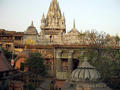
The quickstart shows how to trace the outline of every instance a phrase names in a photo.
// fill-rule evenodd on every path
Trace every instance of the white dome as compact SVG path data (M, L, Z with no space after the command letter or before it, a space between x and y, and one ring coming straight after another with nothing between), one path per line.
M33 24L33 21L32 23L28 28L25 33L26 34L38 34L37 30L36 29Z
M87 62L87 59L83 60L85 61L80 65L81 66L77 68L79 69L75 69L72 73L72 81L98 81L100 78L100 73L94 68L96 67L94 67Z

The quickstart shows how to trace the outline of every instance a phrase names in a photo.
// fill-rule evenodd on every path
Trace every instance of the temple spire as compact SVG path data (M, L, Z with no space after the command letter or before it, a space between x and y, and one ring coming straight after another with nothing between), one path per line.
M65 20L65 17L63 12L62 19Z
M56 1L58 0L53 0L54 3L58 2Z
M63 14L63 18L65 18L64 13Z
M56 1L58 0L52 0L52 1L49 8L47 15L47 19L48 18L56 16L56 18L60 18L61 17L61 13L59 5L60 4Z
M43 13L41 21L44 22L45 18L44 13Z
M33 24L33 20L31 23L31 26L35 26Z
M42 18L45 18L44 13L43 14Z
M73 25L74 30L76 28L75 25L75 20L74 18Z
M60 11L59 2L58 4L57 0L52 0L52 2L50 4L48 11L47 16L44 17L44 14L41 20L41 26L40 27L42 31L43 29L46 33L47 34L48 33L49 35L50 32L53 33L53 27L55 32L56 31L55 33L54 31L54 34L58 34L62 32L66 32L65 19L64 15L61 14L61 9ZM58 31L59 29L59 33ZM49 28L49 31L48 30Z

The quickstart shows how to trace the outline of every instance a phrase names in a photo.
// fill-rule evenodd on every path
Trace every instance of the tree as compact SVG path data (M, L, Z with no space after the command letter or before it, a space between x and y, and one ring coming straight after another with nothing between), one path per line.
M88 57L89 62L94 66L95 66L98 71L100 72L103 82L104 82L110 87L114 90L120 90L120 52L118 52L118 50L110 48L108 49L104 49L104 52L102 52L101 60L97 60L97 53L95 49L91 48L92 49L86 49L86 53L82 55L84 56L82 57Z
M120 38L117 34L115 37L116 45L117 46L119 46Z
M3 53L8 61L10 62L12 58L12 52L11 52L7 50L2 48ZM13 53L13 59L15 59L17 55Z
M91 47L97 50L97 56L98 54L97 59L97 60L101 60L101 57L102 49L100 48L105 47L106 42L107 44L106 37L106 33L105 32L101 32L99 33L96 31L92 31L88 33L88 37L90 42Z
M86 34L89 44L90 48L86 48L84 51L86 52L82 55L84 56L79 56L80 61L82 57L88 57L89 62L94 66L95 66L97 70L101 73L102 80L106 83L107 83L107 85L115 90L120 90L120 48L119 50L120 39L118 35L115 37L111 37L108 33L107 36L105 32L101 32L99 33L96 31L88 31ZM113 48L115 47L117 46L117 48ZM81 40L81 37L80 38Z
M35 86L31 84L26 84L28 85L24 85L24 90L35 90Z
M29 71L30 71L37 75L44 76L47 74L46 68L44 64L44 60L41 55L40 53L32 53L28 56L30 57L25 61L25 65L28 67Z

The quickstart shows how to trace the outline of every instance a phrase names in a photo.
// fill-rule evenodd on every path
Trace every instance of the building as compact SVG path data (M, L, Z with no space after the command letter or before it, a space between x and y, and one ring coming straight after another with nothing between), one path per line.
M115 36L113 37L109 35L105 35L103 34L97 38L96 33L97 32L92 31L80 32L76 29L75 25L75 21L74 20L73 27L70 31L71 32L66 33L66 29L65 18L64 13L62 14L58 3L57 0L52 0L52 1L48 10L48 12L46 16L45 17L44 13L41 19L41 24L40 26L41 32L38 32L33 23L33 21L31 24L24 33L23 38L23 43L15 46L19 48L19 49L22 48L21 57L19 54L19 59L16 59L16 68L18 67L20 68L21 63L23 63L26 58L22 56L28 56L28 52L36 52L36 51L41 53L45 60L45 66L46 64L48 68L48 72L50 76L54 77L56 81L55 86L59 88L61 88L65 80L68 79L72 71L76 69L79 64L79 59L77 58L85 52L84 48L89 48L101 45L101 48L104 48L105 46L109 46L114 48L119 47L115 38ZM104 47L103 45L104 43Z
M6 49L10 51L14 51L16 47L14 48L15 45L18 45L23 43L23 37L24 33L23 32L9 31L2 29L0 29L0 46L4 48L5 49ZM17 54L19 51L17 52L16 50Z
M76 69L72 72L71 77L63 84L62 89L63 90L113 90L108 87L107 86L104 82L103 84L100 79L101 79L100 73L94 68L96 67L94 67L88 63L87 58L85 58L83 63Z
M12 68L10 64L7 60L2 51L0 47L0 72L12 70Z
M18 81L12 79L19 73L21 72L16 72L18 71L13 69L13 68L8 61L4 55L2 49L1 51L1 46L0 48L0 90L14 90L12 89L19 90L23 90L23 84L20 80Z
M65 80L69 78L73 70L75 70L79 65L79 61L78 57L83 54L85 50L83 49L88 48L100 46L102 48L106 47L106 46L118 49L120 44L119 44L117 39L116 41L116 36L112 36L103 34L99 36L97 36L96 32L92 31L80 32L78 31L75 25L75 20L73 23L73 28L68 32L66 32L66 28L65 19L64 13L62 14L58 3L57 0L52 0L52 1L48 10L48 12L46 16L45 17L44 13L41 19L41 24L40 26L41 32L38 32L33 23L33 21L31 24L26 30L25 32L10 32L10 36L9 34L3 34L8 32L9 31L1 30L0 30L2 33L0 37L1 38L5 38L0 40L1 45L6 47L6 48L10 47L14 52L15 53L19 54L17 58L15 60L15 66L16 70L17 68L19 69L21 64L24 63L24 62L29 55L29 52L40 52L45 60L45 65L47 65L49 75L55 78L55 85L57 88L61 88Z

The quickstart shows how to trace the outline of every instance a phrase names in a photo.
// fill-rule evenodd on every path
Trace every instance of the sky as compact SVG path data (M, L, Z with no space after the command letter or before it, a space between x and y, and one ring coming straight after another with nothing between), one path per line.
M68 33L72 28L73 26L73 20L75 19L76 24L76 28L80 31L93 30L93 29L98 31L99 32L105 32L110 34L113 35L119 34L120 36L120 0L58 0L62 13L64 12L64 13L66 20L66 29ZM49 7L52 0L0 0L0 29L4 29L12 31L25 31L32 21L34 22L34 25L37 29L39 33L40 31L40 21L43 13L46 15Z

